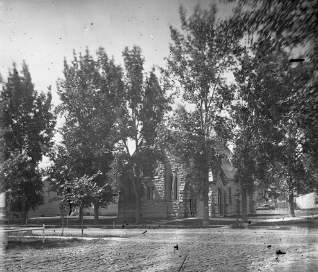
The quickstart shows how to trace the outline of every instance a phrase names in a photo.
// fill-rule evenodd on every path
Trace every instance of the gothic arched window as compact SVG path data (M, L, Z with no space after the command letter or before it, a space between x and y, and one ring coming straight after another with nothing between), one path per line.
M174 181L174 200L178 200L178 181L177 176L175 176Z
M173 191L173 176L171 175L168 182L168 198L169 200L173 199L172 195Z

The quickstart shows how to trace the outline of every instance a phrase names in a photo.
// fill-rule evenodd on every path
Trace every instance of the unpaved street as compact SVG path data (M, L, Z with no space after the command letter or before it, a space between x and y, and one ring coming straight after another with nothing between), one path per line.
M213 228L211 229L171 229L159 230L149 229L143 234L144 230L85 230L86 234L93 231L95 236L108 234L119 238L96 239L89 241L67 241L63 246L55 247L48 247L50 240L39 248L14 247L7 250L4 257L4 266L2 271L124 271L178 271L184 261L180 271L308 271L318 271L318 230L294 229L290 230L278 229L241 229ZM275 255L278 249L285 251L286 255ZM178 250L174 248L178 244Z

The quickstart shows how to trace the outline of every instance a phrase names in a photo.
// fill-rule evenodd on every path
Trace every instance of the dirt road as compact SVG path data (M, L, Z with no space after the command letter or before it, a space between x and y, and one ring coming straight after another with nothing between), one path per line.
M133 229L129 230L91 230L96 236L105 234L120 237L80 241L65 240L57 246L48 239L44 245L34 247L30 246L9 246L4 255L4 266L1 271L128 271L281 271L318 271L318 230L295 229L291 230L275 229L237 229L214 228L210 229L171 229L159 230L149 229L143 234L144 230ZM281 250L287 253L282 255L277 255L276 250ZM84 231L89 234L89 229Z

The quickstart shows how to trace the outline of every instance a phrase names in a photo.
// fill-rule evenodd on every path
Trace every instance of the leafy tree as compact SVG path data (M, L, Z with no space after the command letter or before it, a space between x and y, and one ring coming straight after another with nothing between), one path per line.
M318 155L318 146L316 140L318 136L318 118L316 106L318 103L317 80L318 53L316 29L317 29L317 19L316 12L318 5L316 1L299 0L295 1L274 1L252 0L243 0L233 1L221 1L224 2L237 2L237 7L233 16L229 21L234 31L241 32L243 35L248 36L250 43L257 42L259 45L258 63L264 62L268 53L283 49L286 51L295 53L302 51L300 58L306 58L305 63L297 65L298 73L294 73L292 79L294 86L293 92L290 93L290 111L288 114L302 132L301 134L303 150L303 155L306 155L307 166L317 177Z
M119 140L115 157L116 157L112 167L111 177L113 181L122 192L127 191L127 185L129 181L132 185L136 203L136 222L139 223L141 214L140 213L145 178L148 178L152 176L156 167L157 161L161 159L161 154L160 149L156 143L157 134L156 129L161 120L163 115L167 108L167 100L164 92L161 88L154 69L147 75L143 75L144 67L143 69L144 60L142 56L140 47L134 46L130 51L127 46L123 52L125 71L125 92L122 98L125 103L121 109L118 116L119 124ZM133 146L134 151L128 148Z
M268 171L268 176L272 179L272 183L278 190L281 195L288 195L289 211L290 216L295 217L294 204L294 196L296 192L298 194L307 193L311 190L311 178L310 172L306 171L303 160L295 151L297 148L297 143L293 138L288 138L280 147L280 156L270 164Z
M5 186L7 190L7 209L10 214L11 211L22 212L22 219L21 224L25 223L26 215L29 210L34 210L44 203L43 192L43 187L42 176L40 172L31 162L32 159L26 155L22 154L17 154L16 157L9 158L4 162L3 169L5 180Z
M118 98L124 87L122 81L121 68L115 64L113 59L109 59L103 48L100 48L97 53L97 60L95 61L87 49L84 56L80 54L78 58L74 51L74 59L70 65L64 60L64 79L58 80L58 91L62 102L58 109L58 113L64 117L65 122L61 130L63 141L64 151L59 147L61 154L56 156L54 160L56 163L53 169L57 170L60 166L64 172L58 177L56 177L54 182L60 186L64 186L66 182L72 182L75 184L83 179L88 180L91 187L87 193L90 193L88 197L84 197L79 194L79 199L75 202L74 197L70 200L73 204L77 205L81 204L80 211L85 206L94 204L94 219L96 224L98 221L98 207L108 205L113 195L110 189L110 183L107 173L110 169L110 165L113 159L112 151L116 140L116 135L117 131L116 124L118 108L122 102ZM69 188L74 196L78 195L74 186ZM61 165L65 162L66 168Z
M52 112L52 106L51 102L52 98L50 91L46 94L37 92L34 88L28 68L27 64L23 62L21 74L18 72L15 63L13 66L13 70L9 72L9 76L7 82L5 82L1 92L1 120L2 140L4 144L4 163L1 170L4 178L4 190L11 190L10 198L12 210L22 213L21 223L25 222L27 214L30 209L34 210L43 203L43 198L41 174L38 168L38 164L42 159L43 155L47 154L52 145L52 140L55 123L55 117Z
M112 188L110 183L105 180L105 174L99 171L90 176L85 174L82 176L78 177L78 172L76 163L79 163L72 156L63 145L56 145L54 152L51 153L51 160L55 163L47 169L48 179L50 181L52 190L57 191L58 195L55 199L60 200L65 203L69 203L71 210L75 207L80 207L80 218L82 221L82 208L87 208L97 204L103 207L114 201ZM98 224L98 210L95 206L94 212L95 224Z
M235 29L242 31L250 35L250 38L261 43L266 43L273 50L284 48L292 49L302 47L306 48L306 54L311 60L313 65L313 69L316 70L318 65L317 54L317 37L316 33L317 21L316 11L318 7L318 3L314 1L301 0L291 1L280 1L248 0L227 0L222 2L236 2L237 6L234 12L234 15L231 20ZM264 52L266 52L264 47Z
M187 19L185 9L181 6L180 13L182 31L178 31L176 28L170 27L172 43L170 47L170 55L167 60L168 67L165 75L179 82L183 90L182 96L185 103L190 104L194 109L188 112L183 107L177 110L171 122L170 129L175 140L173 144L179 157L184 159L184 163L191 161L193 167L192 178L199 181L198 186L204 204L203 217L204 226L209 224L208 194L209 188L208 175L212 166L217 167L218 155L220 150L230 136L231 122L227 118L223 110L228 110L233 94L232 88L227 85L224 74L234 62L232 51L238 37L231 33L226 22L216 20L217 8L213 4L208 11L201 10L198 5L191 16Z
M188 111L183 105L179 105L178 107L169 118L166 123L161 125L161 133L162 141L166 143L173 154L175 154L178 161L188 169L190 173L189 177L190 187L197 196L202 196L205 192L205 183L201 182L205 179L206 171L206 166L210 170L218 170L220 162L221 156L220 150L221 152L224 148L224 139L217 136L203 138L201 134L200 127L198 126L200 118L195 111ZM203 156L205 149L205 144L208 146L209 166L206 165L205 157ZM213 172L215 175L216 171Z
M238 170L235 176L236 181L240 183L243 189L251 192L254 188L255 183L260 182L264 186L268 186L272 183L274 178L281 180L278 184L289 195L291 216L294 216L293 198L294 192L308 187L307 179L302 178L308 175L301 157L300 142L300 133L290 117L290 110L291 104L290 97L297 83L291 80L299 70L290 67L287 53L283 51L277 51L271 52L269 47L269 54L259 62L259 58L265 45L254 42L250 48L250 54L246 53L238 56L239 64L235 72L238 90L241 101L236 107L235 114L237 124L239 129L235 140L234 165Z

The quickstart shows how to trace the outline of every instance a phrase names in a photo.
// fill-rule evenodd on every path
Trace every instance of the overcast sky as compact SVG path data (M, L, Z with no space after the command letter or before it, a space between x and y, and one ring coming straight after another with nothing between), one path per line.
M12 0L0 1L0 73L5 80L8 75L8 69L12 67L13 62L17 62L19 69L23 59L28 64L36 89L40 91L46 91L48 86L52 85L53 95L56 103L56 79L62 76L64 56L69 62L72 58L72 53L74 49L78 52L83 52L87 46L94 55L99 47L104 47L108 56L113 56L118 64L122 63L122 52L125 46L131 47L135 44L140 46L146 61L144 70L149 71L153 65L165 66L164 57L168 56L169 52L170 33L169 26L180 27L179 8L181 4L187 9L189 16L193 12L194 6L198 3L204 8L208 8L210 4L219 1L207 0L73 0ZM220 6L220 17L230 13L232 6Z
M62 76L64 57L69 63L72 59L73 50L84 53L87 46L94 57L98 47L104 47L107 54L114 57L117 64L123 64L122 52L126 46L131 47L136 44L141 47L145 61L145 70L149 71L153 65L165 66L164 58L169 54L170 31L169 26L180 27L179 9L182 4L191 16L195 6L199 3L202 8L209 8L210 4L217 3L219 7L219 17L223 18L231 13L233 5L219 5L217 0L88 0L0 0L0 73L5 81L8 75L8 70L12 68L13 62L17 64L19 72L24 59L28 65L36 90L41 91L47 91L48 86L52 86L53 102L56 106L59 102L56 90L56 80ZM60 135L56 133L55 140L60 141ZM62 121L58 119L59 127Z

